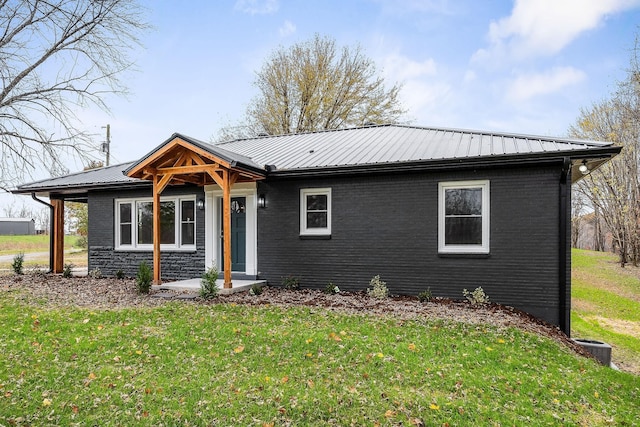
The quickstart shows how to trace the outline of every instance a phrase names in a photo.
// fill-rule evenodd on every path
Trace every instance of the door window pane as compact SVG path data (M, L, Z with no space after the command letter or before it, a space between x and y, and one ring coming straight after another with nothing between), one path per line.
M188 201L181 201L181 245L193 245L195 242L195 202L192 200Z

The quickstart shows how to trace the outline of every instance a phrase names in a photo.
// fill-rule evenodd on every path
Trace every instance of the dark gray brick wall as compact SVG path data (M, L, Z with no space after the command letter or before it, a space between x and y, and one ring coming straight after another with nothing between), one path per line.
M122 270L129 277L135 276L140 262L145 261L151 266L153 265L153 251L118 251L114 249L115 236L114 229L115 199L124 198L152 197L151 188L144 190L112 191L89 192L89 198L88 267L90 271L98 267L105 276L114 276L118 270ZM162 251L161 256L161 274L163 279L182 279L200 277L205 270L204 251L205 238L204 221L204 211L196 210L196 251ZM192 186L184 187L169 187L162 193L167 196L176 195L195 194L197 198L204 198L203 188Z
M438 173L411 173L296 180L283 180L260 183L258 192L266 195L268 208L258 211L258 263L260 277L277 286L286 275L299 276L302 286L322 288L331 281L342 289L355 291L366 289L371 278L378 274L386 281L392 293L415 295L429 287L435 296L461 299L464 287L471 291L480 285L493 301L513 306L553 323L558 324L559 240L559 188L560 170L559 166ZM439 256L438 251L438 181L490 179L491 214L490 255L484 257L460 255ZM310 187L332 187L332 235L330 240L304 240L299 237L299 189Z

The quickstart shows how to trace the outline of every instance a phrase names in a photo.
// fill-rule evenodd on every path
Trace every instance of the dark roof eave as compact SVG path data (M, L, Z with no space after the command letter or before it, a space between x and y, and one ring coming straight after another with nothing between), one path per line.
M115 182L94 184L80 185L54 186L33 187L25 188L18 188L10 191L13 194L29 194L33 193L44 194L42 193L51 194L73 194L86 193L87 191L104 190L110 190L116 187L120 189L137 188L151 185L150 181L141 180L138 182Z
M450 159L445 159L389 162L359 165L344 165L310 168L305 168L282 170L276 170L269 173L270 178L283 177L347 174L379 172L396 172L426 170L439 170L478 167L503 166L539 163L554 163L566 159L575 160L605 158L612 158L621 152L622 146L609 146L588 149L559 152L535 153L528 155L519 154L499 156L465 157Z

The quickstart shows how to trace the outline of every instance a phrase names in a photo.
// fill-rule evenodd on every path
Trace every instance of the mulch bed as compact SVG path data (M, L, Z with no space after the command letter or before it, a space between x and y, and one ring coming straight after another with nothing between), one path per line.
M488 324L499 327L515 327L522 330L547 336L568 347L577 353L587 357L592 357L558 328L514 308L492 303L479 305L472 305L465 301L437 298L423 304L416 297L396 296L384 299L372 298L364 292L341 292L337 294L327 294L313 289L289 290L277 287L265 287L260 295L252 295L248 292L219 296L210 300L197 299L183 302L201 304L220 304L229 303L250 305L299 306L315 307L352 314L391 316L404 320L420 318L463 322L473 324ZM121 280L110 278L97 279L89 277L64 278L60 275L42 274L30 274L21 276L0 276L0 291L11 294L21 302L43 304L48 307L82 307L94 309L115 309L159 306L172 299L153 297L154 292L145 296L137 293L135 282L130 279Z

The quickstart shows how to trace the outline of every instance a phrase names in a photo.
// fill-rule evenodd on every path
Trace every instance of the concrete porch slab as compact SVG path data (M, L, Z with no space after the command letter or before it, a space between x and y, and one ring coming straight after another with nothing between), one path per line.
M152 290L157 291L169 290L170 291L186 291L197 292L200 290L201 278L195 278L193 279L189 279L164 283L160 285L152 285ZM232 288L224 288L224 279L217 279L216 284L219 289L219 294L223 295L246 291L250 290L252 286L256 285L266 286L266 280L232 280Z

